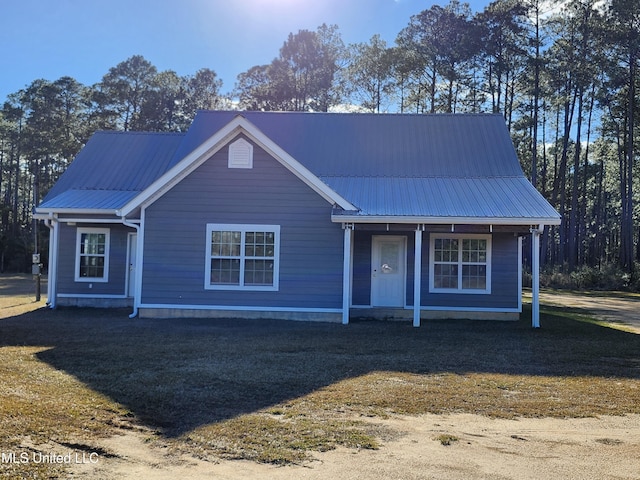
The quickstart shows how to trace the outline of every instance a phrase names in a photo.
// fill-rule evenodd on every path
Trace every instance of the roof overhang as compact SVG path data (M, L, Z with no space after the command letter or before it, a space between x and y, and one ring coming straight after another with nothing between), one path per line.
M241 133L245 135L268 153L291 172L332 205L336 205L345 210L357 210L357 208L323 182L244 117L240 114L216 132L138 195L121 208L116 211L118 216L126 216L142 206L148 206L194 171L213 155L224 147L234 138Z
M561 225L561 218L534 218L482 217L436 217L414 216L388 216L360 215L353 213L346 212L344 213L333 213L331 217L332 222L337 223L372 224L376 223L397 224L427 224L450 225L516 225L520 226L541 225Z

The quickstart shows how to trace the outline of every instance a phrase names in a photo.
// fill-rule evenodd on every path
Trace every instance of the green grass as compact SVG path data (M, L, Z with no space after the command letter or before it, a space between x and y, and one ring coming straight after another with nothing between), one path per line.
M459 438L453 435L447 434L442 434L436 437L437 442L438 441L444 446L449 446L458 441L459 441Z
M526 311L521 322L428 321L419 329L397 322L361 322L343 325L277 321L199 320L130 320L126 310L38 309L0 318L0 451L28 448L50 449L52 444L97 446L100 438L139 425L152 430L151 439L169 445L175 452L188 452L203 459L230 458L278 464L303 463L314 453L338 447L376 449L396 434L381 425L380 419L396 415L469 413L501 418L534 417L583 417L640 413L640 336L599 325L581 311L542 307L542 329L531 330ZM64 467L0 464L0 478L64 478Z

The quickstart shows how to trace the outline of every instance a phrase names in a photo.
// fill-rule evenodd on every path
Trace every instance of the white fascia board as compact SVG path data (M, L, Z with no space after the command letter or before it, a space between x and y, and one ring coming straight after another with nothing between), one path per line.
M358 210L354 206L340 196L276 144L245 118L240 114L215 133L137 196L116 212L118 216L126 216L143 205L148 206L204 163L208 159L227 144L230 140L240 133L244 133L288 169L331 204L336 204L346 210Z
M37 220L43 220L54 219L60 223L67 223L71 222L80 223L122 223L122 219L120 217L116 217L114 211L82 209L57 209L55 210L38 210L33 214L33 218ZM89 215L99 215L95 217L86 216Z
M116 216L117 210L113 209L89 209L67 208L54 208L48 209L36 208L34 218L41 218L41 216L48 216L49 214L84 215L112 215Z
M515 218L477 217L433 217L411 216L373 216L336 214L332 214L331 220L335 223L360 223L364 224L371 223L417 224L426 224L459 225L463 224L472 225L520 225L524 226L535 225L561 225L561 218L525 218L519 217Z

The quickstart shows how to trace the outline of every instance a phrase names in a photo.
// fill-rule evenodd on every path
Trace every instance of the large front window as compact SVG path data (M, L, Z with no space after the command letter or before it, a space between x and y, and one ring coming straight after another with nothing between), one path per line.
M436 293L490 293L491 263L491 237L487 235L445 235L433 234L431 238L430 253L430 291Z
M75 281L100 282L108 282L109 249L109 239L110 241L109 229L77 228Z
M205 288L214 289L278 290L279 255L279 238L280 230L279 226L265 225L227 225L209 224L207 228L207 272L205 276Z

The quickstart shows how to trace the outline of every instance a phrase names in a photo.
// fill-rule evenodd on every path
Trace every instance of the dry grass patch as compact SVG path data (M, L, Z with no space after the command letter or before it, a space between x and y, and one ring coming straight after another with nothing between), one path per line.
M285 407L291 414L312 411L322 415L329 411L338 413L371 417L382 417L395 414L406 415L465 413L477 414L497 418L536 417L588 417L600 415L624 415L630 413L640 413L640 381L591 376L577 377L531 376L480 373L454 374L411 374L399 372L374 372L369 374L337 383L289 404Z
M127 413L121 406L92 390L67 373L55 369L38 359L37 354L47 351L47 347L1 347L0 352L0 432L0 452L5 454L5 461L0 462L0 478L27 478L24 474L28 468L30 478L59 478L68 466L63 464L33 462L34 455L67 454L70 450L81 451L83 446L105 436L114 435L123 424L122 419ZM18 460L23 460L20 455L27 455L28 466L22 465L20 461L15 462L7 461L7 454L15 453Z
M181 444L178 448L204 458L210 457L212 453L216 456L231 459L247 459L265 463L281 464L300 463L310 459L309 452L321 452L331 450L339 446L360 449L379 449L379 442L377 436L381 433L372 426L362 421L320 418L272 416L265 412L244 415L237 418L201 427L180 439Z

